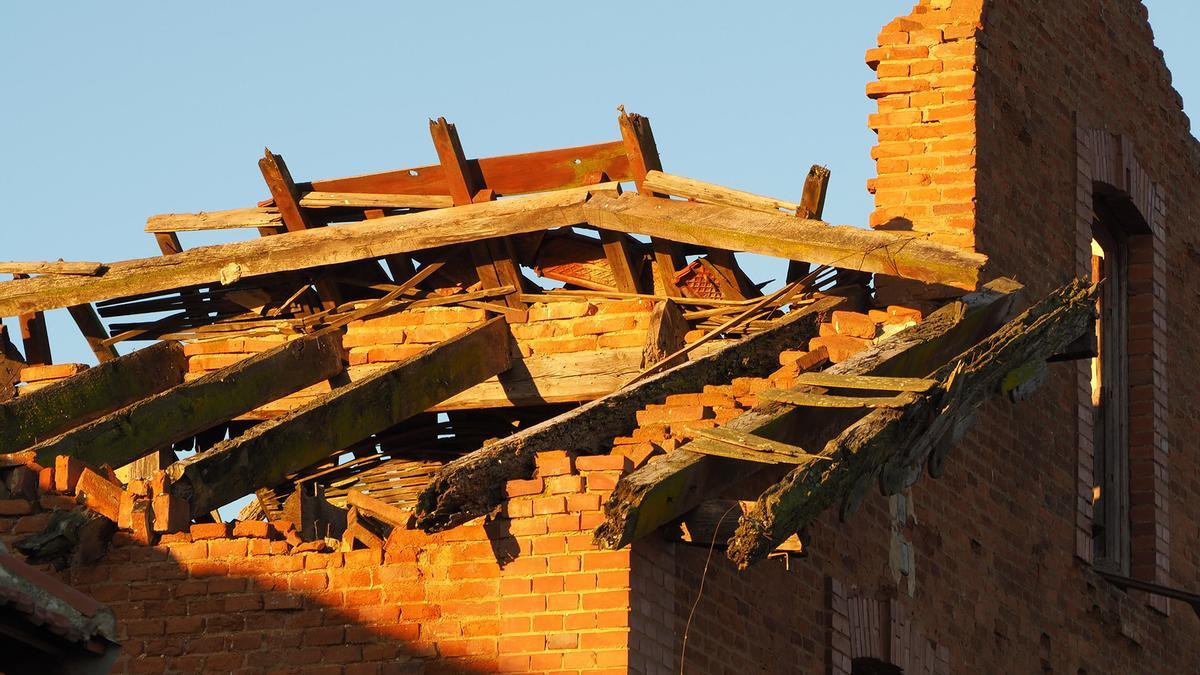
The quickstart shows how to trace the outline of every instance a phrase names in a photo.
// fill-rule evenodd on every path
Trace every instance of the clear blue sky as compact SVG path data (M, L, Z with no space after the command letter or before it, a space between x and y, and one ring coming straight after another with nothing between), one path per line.
M332 177L435 162L425 120L442 115L456 124L468 155L486 156L617 139L616 104L650 116L667 170L779 197L797 197L808 166L826 163L833 171L826 218L839 223L865 223L872 204L863 184L873 173L864 86L873 76L862 61L881 25L912 7L906 0L849 3L778 2L608 3L523 2L517 3L108 2L104 3L11 2L0 5L0 66L4 95L0 109L0 233L1 259L113 260L157 254L152 237L141 230L148 214L247 207L266 194L256 163L264 145L284 156L297 180ZM1150 0L1151 18L1185 100L1200 99L1200 68L1188 55L1200 12L1192 0ZM63 310L48 314L56 361L93 361ZM218 241L215 237L184 236L185 247Z

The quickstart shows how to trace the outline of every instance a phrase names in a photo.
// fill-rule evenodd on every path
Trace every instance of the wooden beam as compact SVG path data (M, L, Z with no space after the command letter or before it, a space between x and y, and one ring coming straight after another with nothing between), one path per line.
M733 535L742 514L751 510L756 504L752 501L742 501L730 499L707 499L679 519L677 533L672 526L666 533L669 539L696 546L711 547L724 550L728 539ZM774 551L798 554L803 552L803 542L795 535L777 547Z
M243 228L278 228L283 226L283 219L277 208L253 207L210 212L162 214L149 217L144 230L151 233L171 233L183 231L200 231Z
M604 172L614 181L627 181L632 179L623 141L614 141L599 144L469 160L467 164L469 171L479 177L482 183L504 196L510 196L584 186L587 175ZM433 165L344 178L313 181L303 187L313 191L388 194L429 195L450 195L442 165Z
M85 304L71 306L67 308L70 315L83 335L90 349L101 363L118 358L119 354L114 346L104 343L110 336L90 302Z
M342 370L340 337L332 334L299 338L125 407L115 412L33 446L40 462L45 463L60 455L76 457L90 465L123 466L160 448L187 438L248 411L333 376Z
M795 211L796 217L819 220L823 220L823 211L826 199L830 177L830 169L819 165L813 165L810 169L806 178L800 203ZM806 276L808 266L806 262L791 260L789 264L786 281L791 282Z
M778 368L778 353L805 343L815 335L821 317L843 306L842 298L825 298L793 313L776 327L748 337L711 354L685 363L489 445L451 462L437 472L419 498L415 513L418 527L430 532L443 530L489 512L503 501L505 481L532 478L534 471L534 456L540 451L567 448L578 454L598 454L611 450L611 439L629 431L636 425L636 413L648 404L661 402L667 395L699 391L707 384L726 383L736 377L764 376Z
M648 118L637 114L627 114L622 105L619 109L618 120L626 153L629 158L629 166L638 193L650 196L665 196L643 188L645 179L649 172L662 170L661 160ZM683 263L683 257L674 241L650 237L655 260L654 273L666 296L681 297L682 292L675 283L675 275Z
M642 184L647 191L669 195L704 203L742 208L779 215L794 215L802 208L800 204L754 194L680 176L665 173L659 170L652 170L647 172Z
M505 320L499 317L424 352L345 386L279 418L252 428L248 432L171 466L172 493L190 503L192 514L204 513L263 487L281 484L291 474L428 409L439 402L511 367L510 336Z
M656 365L682 348L685 343L684 338L690 327L678 303L669 299L656 303L651 313L647 333L647 340L643 353L643 368Z
M312 191L301 194L299 202L301 207L312 208L346 207L363 208L417 208L426 209L445 208L455 205L453 200L450 196L436 195L376 194L339 192L319 192Z
M759 394L760 400L786 403L790 405L809 407L865 409L882 408L893 408L902 406L908 400L902 396L847 396L826 394L800 390L791 391L783 390L767 390Z
M821 372L802 373L793 380L795 385L807 385L830 388L838 388L862 390L923 392L928 390L936 384L934 380L923 378L878 377L854 375L837 375Z
M366 512L393 527L404 529L408 527L412 516L411 510L400 508L373 497L357 489L353 489L348 492L347 499L347 504Z
M847 226L833 226L823 222L729 207L659 199L628 193L617 198L596 194L583 208L588 223L598 227L633 233L640 233L681 242L763 254L776 257L884 274L972 289L978 284L985 256L930 242L924 237L885 231L873 231Z
M0 405L0 453L11 452L25 448L149 396L162 392L182 382L187 363L181 345L174 342L161 342L97 366L28 394L23 395Z
M596 530L596 541L607 548L621 548L693 508L708 495L719 493L759 470L763 465L705 456L688 451L686 445L621 478L605 506L606 521ZM834 374L870 374L896 376L924 376L987 335L1008 317L1019 284L1003 278L933 313L920 324L899 333L827 370ZM725 425L727 429L801 447L811 447L827 428L854 421L826 410L807 409L774 402L762 402Z
M763 557L778 542L804 528L829 507L840 501L850 511L876 481L885 494L895 494L911 486L932 458L957 443L971 423L974 409L995 392L1006 374L1028 362L1043 362L1083 333L1094 322L1095 288L1078 281L1053 293L932 374L939 384L926 392L906 392L900 395L906 400L902 407L876 410L854 423L823 447L820 454L832 461L798 467L762 494L753 512L744 516L729 545L728 557L743 569Z
M53 363L47 328L43 311L33 311L18 313L18 324L21 335L23 351L27 365L48 365ZM13 273L13 281L30 280L29 275L22 273Z
M43 276L0 283L0 317L112 298L251 277L412 252L508 234L516 234L578 224L583 218L580 206L589 198L586 192L562 192L393 216L362 222L282 234L244 242L196 248L171 255L112 263L104 274L94 277Z
M52 262L37 261L33 262L0 262L0 273L22 274L26 275L39 274L93 276L101 273L104 268L104 264L93 262L71 262L59 260Z
M495 195L470 170L455 126L442 118L429 121L430 131L454 204L459 205L491 201ZM507 285L515 288L514 292L504 297L506 305L522 311L526 306L518 299L523 283L519 268L513 258L510 243L504 240L479 240L471 243L470 248L480 280L485 288L494 288Z
M16 396L16 386L20 381L20 372L26 365L23 357L9 338L6 326L0 320L0 404L6 403Z
M805 464L815 460L828 460L796 446L778 442L759 436L718 427L713 429L696 429L697 440L688 444L689 451L707 455L712 455L769 464Z

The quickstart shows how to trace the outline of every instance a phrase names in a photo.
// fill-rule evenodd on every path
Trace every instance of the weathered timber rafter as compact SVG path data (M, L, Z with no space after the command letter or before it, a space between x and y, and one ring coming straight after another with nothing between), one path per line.
M605 506L606 521L596 530L595 541L608 548L621 548L683 514L702 501L706 495L719 492L758 471L764 465L690 453L686 445L621 478ZM1019 284L1002 278L952 304L933 313L922 322L827 370L834 374L864 374L922 377L992 332L1008 317ZM725 425L726 429L804 448L832 426L853 421L824 409L814 410L769 401L762 402Z
M973 410L988 396L997 392L1004 376L1028 363L1042 363L1087 330L1094 318L1094 289L1078 281L1053 293L936 371L931 378L939 383L925 392L905 392L903 407L876 410L850 426L825 446L820 455L833 461L807 464L796 469L761 495L754 511L744 516L729 544L727 556L742 569L765 556L778 542L803 529L825 510L839 501L851 510L876 481L884 494L895 494L913 484L926 464L938 465L971 425Z
M589 197L587 191L567 191L381 218L361 222L289 233L238 243L201 247L165 256L112 263L104 274L94 277L43 276L0 283L0 315L12 315L100 300L203 284L230 283L238 279L380 257L467 242L483 238L536 231L578 224L584 220L580 206Z
M242 435L168 467L173 482L172 493L188 502L193 515L207 512L262 487L278 485L295 472L405 420L462 391L511 367L510 335L503 317L497 317L482 325L439 344L418 355L368 375L273 420L257 425Z
M986 256L930 242L924 237L885 231L873 231L783 215L776 215L733 207L659 199L628 193L618 198L598 194L583 207L586 221L597 227L649 235L691 244L705 245L851 269L950 285L970 290L976 287Z
M537 452L567 447L580 454L596 454L610 450L612 438L633 428L637 411L672 394L699 391L704 385L728 382L735 377L766 375L778 366L777 356L780 351L802 344L815 335L821 318L845 304L842 298L825 298L792 313L776 327L743 339L716 352L680 365L583 405L576 409L496 442L451 462L439 470L419 497L416 512L416 526L427 531L440 531L489 512L503 501L505 481L530 478L534 471L534 456Z
M334 376L342 370L340 335L323 335L296 339L135 403L34 446L39 463L52 463L58 455L74 456L93 466L122 466L156 450L189 437L264 404Z
M161 342L99 365L31 393L25 394L0 405L0 454L25 448L149 396L157 394L181 383L187 367L182 346L175 342Z

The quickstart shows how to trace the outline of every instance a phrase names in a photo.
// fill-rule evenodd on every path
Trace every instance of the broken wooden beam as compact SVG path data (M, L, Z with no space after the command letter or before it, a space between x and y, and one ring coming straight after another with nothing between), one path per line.
M940 368L931 376L939 385L925 392L905 392L906 404L902 407L877 410L855 422L826 444L819 454L832 460L798 467L762 494L754 510L742 518L737 531L729 543L728 557L742 569L765 556L776 543L803 529L829 507L841 501L850 511L876 481L884 494L894 494L912 485L934 455L943 454L965 434L974 410L988 396L997 393L1001 380L1010 372L1028 362L1043 362L1090 328L1094 319L1094 288L1077 281L1058 290Z
M796 406L832 408L893 408L900 407L906 403L908 399L902 396L847 396L818 393L802 390L767 390L759 394L759 400L785 403Z
M94 276L102 273L105 267L102 263L94 262L78 262L58 260L59 261L0 262L0 273L21 274Z
M605 506L605 520L596 531L595 539L601 546L614 549L623 547L687 512L709 495L721 492L759 470L764 465L702 455L688 451L686 445L621 478ZM992 332L1008 318L1019 284L1003 278L929 315L922 323L903 331L827 370L834 374L866 374L922 377ZM827 411L801 408L782 403L762 402L725 425L727 429L804 447L822 430L843 419Z
M160 448L187 438L257 407L334 376L343 369L340 336L331 334L298 338L120 409L112 413L33 446L40 462L45 463L60 455L75 457L92 466L123 466Z
M110 337L95 309L89 302L84 304L71 306L67 308L70 315L80 330L92 352L101 363L119 358L119 354L114 346L105 342Z
M583 208L586 221L596 227L641 234L680 242L762 254L781 258L949 285L970 290L977 286L985 256L929 241L926 237L894 232L866 230L849 226L835 226L824 222L733 207L659 199L629 192L617 198L597 194Z
M283 234L249 241L196 248L171 255L112 263L104 274L96 277L43 276L0 283L0 315L7 316L117 297L169 290L200 284L230 283L245 278L374 258L499 236L578 224L583 218L580 206L589 197L587 192L561 192L420 212Z
M283 226L283 218L277 208L252 207L209 212L162 214L148 217L144 231L152 233L172 233L184 231L200 231L243 228L278 228Z
M935 385L936 381L926 378L908 378L853 375L840 375L824 372L809 372L799 374L794 380L795 385L808 385L829 388L837 388L863 390L924 392Z
M168 470L173 481L172 494L189 502L192 515L210 511L263 487L281 484L291 474L428 409L439 402L511 367L510 335L503 317L499 317L439 344L418 355L378 371L338 389L276 419L255 426L242 435L172 465Z
M742 501L731 499L707 499L677 521L678 531L673 526L664 530L669 539L687 544L709 548L724 549L727 542L736 529L739 520L743 513L749 512L756 504L752 501ZM796 554L803 553L803 544L798 536L794 535L776 547L775 551Z
M696 439L687 446L690 452L768 464L805 464L815 460L826 460L826 458L808 452L797 446L783 443L752 434L738 432L721 427L710 429L699 429L695 431Z
M800 205L796 212L797 217L824 221L823 214L831 173L828 168L820 165L813 165L808 172L803 189ZM809 265L805 262L793 260L789 262L786 280L790 283L803 277L808 273Z
M650 170L643 180L643 186L649 191L670 195L709 204L735 207L774 214L793 215L801 208L800 204L758 195L676 175L669 174L656 170Z
M25 448L137 401L164 391L182 382L186 371L186 361L181 344L174 342L161 342L97 366L33 392L19 396L0 405L0 454Z
M736 377L766 375L778 368L778 352L805 344L814 336L823 317L845 305L842 298L825 298L792 313L775 327L745 338L709 355L684 363L491 444L453 461L440 469L419 496L415 514L417 527L429 532L441 531L489 512L504 501L507 480L528 479L535 473L534 458L537 452L566 448L582 456L610 451L612 438L627 432L636 426L636 413L649 404L661 402L667 395L700 391L705 385L726 383Z

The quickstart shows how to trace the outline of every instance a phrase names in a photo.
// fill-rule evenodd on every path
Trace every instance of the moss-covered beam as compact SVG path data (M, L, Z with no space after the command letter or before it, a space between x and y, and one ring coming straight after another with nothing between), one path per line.
M339 334L325 334L297 339L132 404L34 446L39 462L49 466L59 454L76 457L93 466L123 466L162 447L184 439L267 403L336 375L343 367Z
M627 433L636 426L636 412L649 404L661 402L667 395L700 391L705 385L727 383L736 377L764 376L778 367L778 353L786 349L796 349L815 336L822 317L844 305L843 298L825 298L794 312L778 326L748 337L711 354L682 364L489 445L451 462L437 472L419 496L415 511L417 527L432 532L444 530L491 511L505 499L504 486L507 481L532 478L535 469L534 455L543 450L564 449L582 455L608 452L614 437Z
M419 354L338 389L280 417L254 427L241 436L218 444L209 450L171 465L168 470L173 480L172 493L190 503L192 514L206 513L262 487L278 486L291 474L424 411L443 400L510 368L512 359L508 327L503 318L499 317Z
M717 495L767 465L691 453L686 445L620 479L605 506L605 520L596 531L596 542L608 548L620 548L686 513L706 498ZM1011 315L1013 300L1021 285L1003 278L931 314L924 321L825 371L837 375L873 375L921 378L991 333ZM853 422L863 411L800 407L766 400L725 425L725 429L802 447L823 447L825 439ZM813 387L808 390L817 393L825 390Z
M829 442L819 454L832 461L815 462L797 468L764 492L751 512L742 516L738 529L729 542L727 556L742 569L766 556L775 545L808 525L827 508L841 502L852 511L871 484L878 482L883 494L895 494L912 485L928 463L939 463L971 424L973 412L987 397L999 393L1004 376L1026 363L1043 363L1089 328L1094 319L1094 288L1081 281L1061 288L932 374L938 384L926 392L904 392L905 406L877 410L863 417Z
M162 342L106 362L43 388L0 404L0 453L12 452L26 448L135 402L164 391L182 382L187 364L181 345L175 342ZM53 464L53 456L49 456L47 467Z

